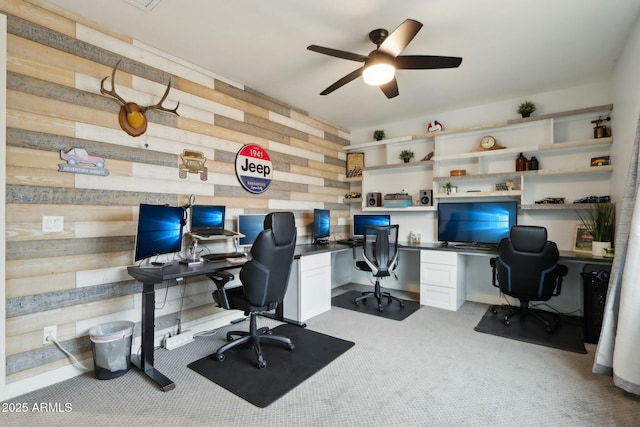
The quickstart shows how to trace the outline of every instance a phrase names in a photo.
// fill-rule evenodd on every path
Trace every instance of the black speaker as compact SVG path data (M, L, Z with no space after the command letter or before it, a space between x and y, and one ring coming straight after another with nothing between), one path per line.
M419 199L419 204L422 206L432 206L433 202L433 190L429 189L423 189L425 190L420 190Z
M382 194L378 192L370 192L372 193L367 193L367 206L370 207L378 207L382 206Z

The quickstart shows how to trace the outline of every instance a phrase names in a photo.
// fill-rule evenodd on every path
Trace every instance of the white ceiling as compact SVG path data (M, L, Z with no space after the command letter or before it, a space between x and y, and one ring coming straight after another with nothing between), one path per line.
M444 111L594 82L607 80L630 32L640 13L640 1L636 0L241 0L162 0L150 11L141 10L125 0L48 0L117 32L131 37L294 106L332 123L354 130ZM377 87L368 86L359 78L325 97L318 94L329 85L359 67L359 63L331 57L306 50L307 45L314 44L366 55L376 47L368 39L368 32L377 28L394 29L409 17L425 25L402 54L460 56L464 60L459 68L438 70L403 70L396 72L400 95L388 100Z

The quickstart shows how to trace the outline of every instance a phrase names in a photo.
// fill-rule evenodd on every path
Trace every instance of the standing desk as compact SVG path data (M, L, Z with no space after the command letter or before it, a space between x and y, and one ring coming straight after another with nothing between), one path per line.
M147 376L161 387L164 392L175 388L175 383L156 369L154 365L154 340L155 318L155 285L171 279L180 279L203 275L209 275L221 270L239 268L238 264L232 264L225 260L213 262L204 262L200 264L189 266L176 262L168 266L160 268L142 268L138 266L129 266L127 270L130 276L143 283L142 298L141 335L141 356L132 356L131 361L137 367Z

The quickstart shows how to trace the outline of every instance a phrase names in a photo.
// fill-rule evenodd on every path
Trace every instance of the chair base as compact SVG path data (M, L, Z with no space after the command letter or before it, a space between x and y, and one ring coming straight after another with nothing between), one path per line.
M378 305L378 311L384 311L382 304L383 298L387 298L390 305L394 300L399 302L401 308L404 308L404 302L399 298L392 295L388 292L382 292L379 280L376 280L374 291L368 291L362 292L361 296L357 297L354 301L354 305L359 305L361 301L371 298L376 298Z
M230 349L249 342L253 345L257 358L257 366L261 369L267 368L267 363L264 359L261 347L261 341L265 340L279 342L285 344L292 351L296 348L290 338L273 335L271 329L267 327L257 328L257 321L258 313L251 313L249 318L250 322L250 328L249 332L245 331L231 331L227 332L226 339L228 343L222 346L211 356L221 362L225 359L224 352ZM240 338L233 338L237 336Z
M554 320L550 321L538 311L531 309L529 305L529 301L521 301L519 307L500 305L502 306L491 306L491 310L493 314L498 314L498 308L510 308L511 310L506 313L503 317L504 324L508 326L511 324L511 318L518 314L520 318L520 321L524 321L528 317L532 318L544 325L545 329L548 333L553 333L555 329L560 322L560 318L554 313L549 312L549 316Z

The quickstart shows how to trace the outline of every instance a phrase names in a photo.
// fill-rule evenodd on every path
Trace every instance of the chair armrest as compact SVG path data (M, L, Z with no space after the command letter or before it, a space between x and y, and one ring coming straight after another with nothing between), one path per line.
M217 288L212 294L214 301L221 307L225 309L230 309L228 299L224 287L229 281L234 280L235 276L232 274L224 270L221 270L207 275L215 284Z
M555 292L551 296L556 296L560 295L562 286L563 279L568 273L568 269L565 265L559 264L556 267L557 276Z
M498 259L498 257L494 257L490 258L490 265L492 269L492 286L499 288L499 286L497 283L497 271L496 267Z

